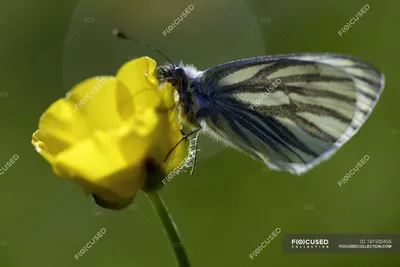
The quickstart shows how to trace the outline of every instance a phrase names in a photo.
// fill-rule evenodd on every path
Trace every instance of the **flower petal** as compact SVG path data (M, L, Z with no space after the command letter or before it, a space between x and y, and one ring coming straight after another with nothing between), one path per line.
M125 145L120 141L123 139L101 132L95 132L94 137L81 142L64 151L57 156L54 162L53 169L58 176L75 180L91 192L101 192L107 190L115 193L124 198L132 196L133 192L138 190L143 182L142 180L143 172L141 166L147 154L150 142L136 136L130 135L129 142L130 147L135 153L129 154L129 157L119 149Z
M50 106L42 116L39 123L39 130L32 136L32 143L38 152L51 163L54 171L58 176L74 180L88 191L94 195L97 203L114 208L120 208L126 206L131 201L138 190L144 186L147 180L154 190L159 189L153 185L160 185L165 172L181 166L187 154L189 141L185 140L169 155L168 160L164 162L166 156L171 150L182 138L181 127L178 118L174 94L174 87L169 83L165 83L160 87L155 74L156 66L155 60L144 57L125 63L118 72L116 77L96 77L88 79L77 85L70 91L64 99L60 99ZM157 176L151 181L146 176Z
M134 111L134 108L130 91L125 85L113 77L95 77L86 80L83 82L75 86L67 96L67 101L74 107L75 111L80 117L84 118L89 129L94 130L107 130L117 128L122 123L133 115Z
M148 57L142 57L140 58L131 60L126 63L121 67L117 73L116 77L121 81L131 90L132 94L140 91L143 87L150 88L159 88L159 83L155 75L156 69L156 62L152 59Z
M39 153L47 153L51 155L55 155L77 142L86 138L91 134L84 119L80 116L66 100L60 99L51 105L41 117L39 123L39 130L34 134L32 142L36 146L37 144L40 149ZM50 160L47 156L46 159Z
M130 91L133 97L134 105L136 110L140 110L144 108L153 107L158 106L160 102L159 92L158 91L159 83L157 79L155 74L156 68L156 62L150 58L146 57L141 57L141 58L132 60L126 63L121 67L117 73L117 79L123 83Z
M175 106L175 101L174 88L171 83L164 83L160 89L161 100L162 102L162 107L167 109L171 108Z

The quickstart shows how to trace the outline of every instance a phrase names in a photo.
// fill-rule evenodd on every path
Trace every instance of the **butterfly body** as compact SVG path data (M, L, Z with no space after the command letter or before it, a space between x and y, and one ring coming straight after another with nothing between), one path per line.
M346 56L330 54L295 54L252 58L225 63L200 72L193 67L183 65L162 67L160 80L174 85L179 95L179 106L183 119L194 129L199 127L211 136L224 143L245 153L255 159L262 161L272 169L288 171L295 174L302 174L320 162L327 159L356 133L368 117L376 103L384 86L384 76L372 66L360 60Z

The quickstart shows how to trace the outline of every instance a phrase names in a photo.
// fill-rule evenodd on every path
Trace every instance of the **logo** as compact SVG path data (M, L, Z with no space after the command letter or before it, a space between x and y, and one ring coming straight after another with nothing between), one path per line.
M329 248L329 240L327 239L291 239L292 248L296 248L307 249L312 248L310 249L317 248Z

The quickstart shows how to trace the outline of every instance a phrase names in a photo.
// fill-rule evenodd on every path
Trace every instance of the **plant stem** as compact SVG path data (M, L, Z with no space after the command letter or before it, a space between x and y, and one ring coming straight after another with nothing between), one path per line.
M158 192L147 192L146 195L159 217L164 227L164 230L167 235L174 252L179 267L190 267L190 264L184 249L183 245L180 240L179 234L175 224Z

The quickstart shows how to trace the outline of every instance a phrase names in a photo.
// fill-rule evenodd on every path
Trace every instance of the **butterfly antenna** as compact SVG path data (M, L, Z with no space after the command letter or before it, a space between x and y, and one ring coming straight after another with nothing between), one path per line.
M134 39L130 37L129 37L118 29L117 30L116 28L112 30L113 35L114 35L118 38L125 40L128 40L145 45L146 47L150 48L155 51L162 55L175 69L176 67L172 62L166 55L156 48L146 43L139 40Z

